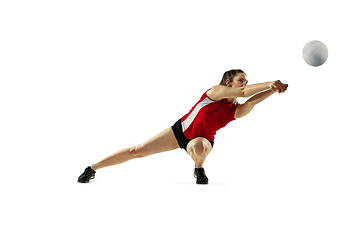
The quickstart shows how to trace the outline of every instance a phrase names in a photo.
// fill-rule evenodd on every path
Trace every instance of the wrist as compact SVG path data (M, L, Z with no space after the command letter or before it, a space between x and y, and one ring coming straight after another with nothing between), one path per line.
M276 81L271 81L267 83L269 84L268 85L269 89L273 89L272 88Z

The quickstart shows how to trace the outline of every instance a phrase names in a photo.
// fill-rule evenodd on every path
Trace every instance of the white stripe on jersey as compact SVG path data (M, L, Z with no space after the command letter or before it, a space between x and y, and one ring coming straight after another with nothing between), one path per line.
M197 115L200 110L207 105L214 102L214 101L206 97L205 99L198 103L191 113L182 123L182 129L184 133L186 130L191 124Z

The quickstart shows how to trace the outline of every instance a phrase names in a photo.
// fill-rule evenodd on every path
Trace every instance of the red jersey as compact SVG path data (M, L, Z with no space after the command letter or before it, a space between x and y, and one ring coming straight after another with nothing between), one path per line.
M215 101L210 99L205 92L200 99L196 104L190 111L190 112L181 118L182 130L184 134L187 138L191 140L198 137L203 137L210 141L213 141L215 137L216 131L225 126L231 121L235 120L234 116L236 108L238 104L235 99L235 101L229 104L226 99Z

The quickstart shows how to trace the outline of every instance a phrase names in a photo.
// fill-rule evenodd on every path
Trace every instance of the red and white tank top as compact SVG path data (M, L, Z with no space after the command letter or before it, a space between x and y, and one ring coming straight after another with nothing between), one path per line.
M231 121L235 120L234 116L237 104L236 99L233 103L228 103L226 99L215 101L210 99L205 92L195 106L191 109L189 113L185 115L181 118L182 130L184 134L187 138L191 140L198 137L203 137L210 141L213 141L215 137L216 131L225 126Z

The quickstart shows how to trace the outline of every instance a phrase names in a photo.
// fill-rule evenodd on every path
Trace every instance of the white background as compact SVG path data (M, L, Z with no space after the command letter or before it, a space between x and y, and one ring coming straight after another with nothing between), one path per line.
M5 1L0 2L0 128L1 234L8 239L223 239L360 239L359 152L359 108L358 104L360 37L357 30L360 20L357 1L224 1L63 1ZM215 146L204 165L211 184L204 186L196 185L192 175L194 163L182 149L128 162L124 164L99 170L91 184L79 184L76 179L86 167L123 148L141 143L171 125L189 111L207 89L219 83L224 72L234 68L242 68L246 73L250 84L280 79L290 86L285 94L275 94L260 104L247 116L230 124L216 135ZM310 67L302 59L302 47L311 40L321 40L329 48L329 58L322 67Z

